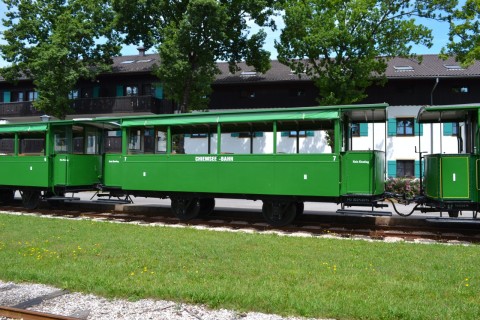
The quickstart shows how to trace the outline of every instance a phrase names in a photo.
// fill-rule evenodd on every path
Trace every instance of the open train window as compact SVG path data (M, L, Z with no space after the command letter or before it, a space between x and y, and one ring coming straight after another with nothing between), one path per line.
M156 133L156 152L159 153L166 153L167 151L167 132L159 130Z
M74 126L73 129L73 153L78 154L83 154L84 152L84 128L80 126Z
M155 132L154 128L134 128L129 131L128 148L129 153L133 154L138 153L155 153L155 145L156 141Z
M121 130L109 130L111 131L106 131L104 137L104 149L105 153L121 153L122 151L122 135Z
M45 155L45 133L41 132L30 132L28 133L22 133L20 136L20 141L19 146L20 148L19 153L25 155Z
M15 152L15 139L14 135L3 135L1 136L0 137L0 155L13 155Z
M85 153L88 154L99 154L99 134L97 129L93 128L86 128L86 144Z
M65 130L59 130L54 132L54 151L56 154L67 153L69 148L68 147L67 135Z

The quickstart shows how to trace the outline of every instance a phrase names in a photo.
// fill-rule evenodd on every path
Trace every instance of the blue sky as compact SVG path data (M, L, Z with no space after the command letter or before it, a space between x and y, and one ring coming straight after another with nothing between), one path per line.
M442 48L447 44L448 40L448 25L444 23L440 23L428 20L424 22L427 26L431 28L433 31L434 40L433 41L434 45L430 49L424 46L414 46L411 52L418 54L438 54ZM278 39L279 31L274 32L267 30L268 35L266 44L265 49L271 52L271 58L276 60L276 51L274 47L274 40ZM131 45L133 46L125 46L122 51L122 55L134 55L138 53L136 49L137 46ZM6 7L4 3L0 0L0 19L3 19L5 17ZM0 58L0 67L5 66L6 62ZM2 24L0 24L0 31L4 29ZM3 41L1 35L0 36L0 43L4 42Z

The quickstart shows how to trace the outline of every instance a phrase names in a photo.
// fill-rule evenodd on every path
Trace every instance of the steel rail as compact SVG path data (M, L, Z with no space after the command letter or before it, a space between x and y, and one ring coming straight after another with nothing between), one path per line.
M28 310L11 307L4 306L0 306L0 316L6 317L14 319L33 320L79 320L80 318L51 314Z

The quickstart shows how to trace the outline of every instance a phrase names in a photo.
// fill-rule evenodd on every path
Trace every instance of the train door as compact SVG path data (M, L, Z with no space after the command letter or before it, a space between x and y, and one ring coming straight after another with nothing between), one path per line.
M465 155L466 156L445 156L441 158L441 162L442 196L445 199L470 199L470 184L469 180L470 175L469 170L469 156Z
M69 187L85 187L92 186L99 182L99 176L101 175L100 134L98 128L78 125L56 128L53 133L54 147L54 186L58 187L62 186Z

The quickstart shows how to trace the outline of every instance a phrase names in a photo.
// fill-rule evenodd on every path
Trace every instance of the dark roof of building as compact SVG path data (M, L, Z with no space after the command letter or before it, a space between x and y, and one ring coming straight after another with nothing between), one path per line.
M414 78L461 77L461 78L476 77L480 77L480 60L468 67L464 68L452 57L443 60L437 55L423 55L416 58L403 58L395 57L388 61L386 72L387 79ZM256 72L253 67L247 66L244 62L237 64L240 70L232 74L229 70L228 63L224 62L220 62L217 64L221 72L216 78L215 83L218 84L257 82L300 81L307 81L311 79L305 74L300 75L293 73L289 67L282 64L276 60L272 60L270 69L264 74ZM160 64L160 59L158 54L137 55L113 57L112 73L151 73L156 65ZM1 76L0 81L5 81Z
M150 73L154 68L154 66L159 64L160 59L158 54L146 54L144 55L134 55L114 57L113 60L112 73L130 73L145 72Z

